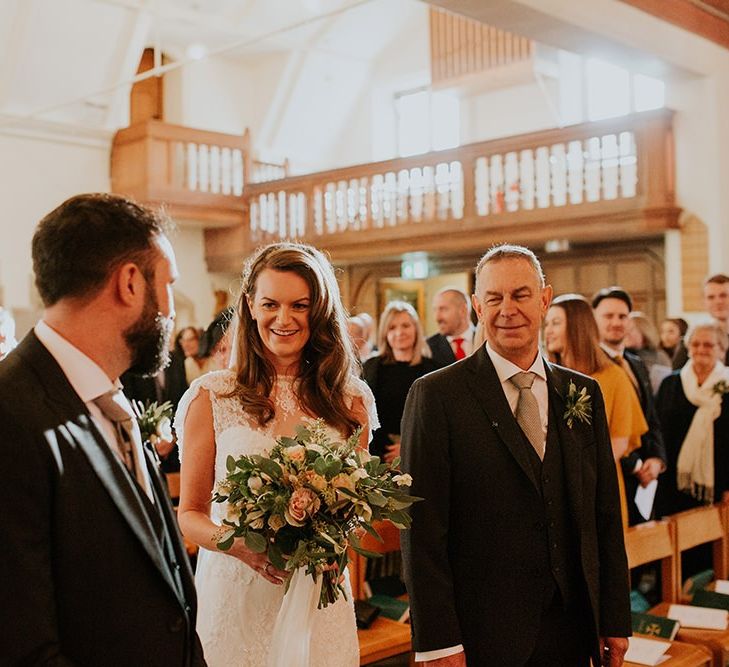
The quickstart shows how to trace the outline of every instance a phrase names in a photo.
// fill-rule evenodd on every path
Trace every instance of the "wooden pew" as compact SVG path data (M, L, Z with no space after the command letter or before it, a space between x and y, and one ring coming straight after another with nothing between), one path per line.
M669 521L651 521L626 529L625 542L629 569L657 561L661 563L662 600L670 602L676 601L678 594L678 584L676 568L676 545L674 524ZM712 659L711 651L705 647L673 641L667 654L671 657L661 665L668 667L710 667ZM638 667L637 663L625 662L625 667Z
M667 517L675 527L676 543L676 568L678 586L682 583L681 555L684 551L699 545L709 543L713 544L713 559L716 578L726 578L727 570L727 551L729 544L727 529L727 507L721 504L694 509ZM680 628L676 638L680 641L705 646L713 653L713 667L725 667L729 662L729 630L721 631ZM664 601L649 612L661 616L666 616L670 605L670 601Z

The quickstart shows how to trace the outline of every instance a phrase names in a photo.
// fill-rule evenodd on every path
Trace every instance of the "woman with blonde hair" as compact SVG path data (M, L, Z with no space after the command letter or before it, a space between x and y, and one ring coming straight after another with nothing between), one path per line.
M621 458L640 446L640 436L648 430L638 397L625 371L612 361L600 346L598 329L591 306L585 298L577 294L565 294L554 299L545 318L544 339L550 361L593 377L599 384L603 394L614 456L617 465L624 524L627 525L627 503L623 478L619 463Z
M390 461L400 454L400 424L408 391L416 379L438 368L437 364L432 360L430 348L427 344L418 314L411 305L403 301L393 301L388 303L380 317L378 333L378 353L364 362L363 377L373 392L378 406L381 427L373 433L373 438L370 448L371 453Z
M179 406L176 422L182 460L179 523L187 538L201 547L196 575L199 604L197 627L209 666L234 665L253 667L268 665L269 655L281 655L276 621L283 602L285 573L272 566L265 553L250 551L239 538L228 551L219 551L216 546L226 528L220 528L226 513L225 505L209 502L216 484L226 477L226 458L268 453L279 436L293 436L298 425L320 417L329 426L332 438L341 440L363 426L361 445L366 448L370 428L378 426L372 393L357 376L358 363L346 330L345 315L333 269L321 252L304 244L278 243L262 248L247 261L234 319L236 325L232 368L209 373L193 382ZM348 575L344 573L345 596L323 609L310 609L305 613L311 636L296 636L310 648L310 664L325 667L353 667L359 663L356 627Z

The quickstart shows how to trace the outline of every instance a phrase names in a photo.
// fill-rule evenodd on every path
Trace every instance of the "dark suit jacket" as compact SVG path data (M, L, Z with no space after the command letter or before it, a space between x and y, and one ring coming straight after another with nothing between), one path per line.
M634 501L635 492L638 486L638 479L632 474L638 459L657 458L661 459L665 464L668 460L661 430L661 426L656 409L651 382L647 368L639 356L626 350L623 357L628 362L639 383L639 399L649 429L641 438L641 447L622 459L621 463L626 487L629 515L629 522L632 526L645 520L638 511Z
M188 387L185 373L184 358L175 352L172 352L169 365L164 369L165 384L160 398L157 394L157 386L154 377L144 377L127 373L123 374L120 379L122 383L124 394L131 400L139 401L144 404L151 402L172 402L174 412L182 396ZM161 467L164 473L180 471L179 449L176 443L175 446L165 458L161 459Z
M544 602L537 593L545 573L535 573L532 550L534 531L543 530L538 517L525 515L523 510L542 498L529 462L517 444L524 437L513 416L485 346L462 361L415 381L405 408L402 427L403 469L413 475L412 494L426 499L412 506L412 528L402 535L404 570L410 597L414 649L420 652L477 642L478 654L492 656L493 662L474 662L474 667L523 665L535 643ZM594 623L600 636L628 636L631 632L627 568L616 475L602 397L597 383L589 377L546 363L551 414L564 415L569 380L586 387L592 398L593 423L574 422L571 429L561 417L557 424L569 509L581 547L573 560L581 564L577 576L583 581ZM476 618L481 627L476 637L464 629ZM598 634L590 642L596 654Z
M432 358L439 367L448 366L456 361L455 354L446 336L438 333L427 338L427 342L432 352Z
M192 575L162 480L149 452L146 461L155 494L155 506L146 501L92 422L86 407L48 351L31 332L0 365L0 468L3 478L0 487L0 570L4 579L0 589L0 608L6 612L0 627L0 663L4 665L97 665L101 666L140 665L156 667L205 665L200 644L195 631L196 599ZM167 525L168 546L162 544L160 528Z

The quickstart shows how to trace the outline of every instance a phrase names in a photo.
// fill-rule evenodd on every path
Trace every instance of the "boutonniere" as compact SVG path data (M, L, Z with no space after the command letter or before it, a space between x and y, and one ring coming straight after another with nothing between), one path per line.
M592 404L592 399L591 395L587 393L587 388L583 387L579 391L573 380L569 380L568 391L565 401L566 408L563 417L566 422L568 427L571 429L575 420L587 424L591 424Z
M713 385L712 390L712 394L717 395L721 397L725 394L729 393L729 383L725 380L720 380Z

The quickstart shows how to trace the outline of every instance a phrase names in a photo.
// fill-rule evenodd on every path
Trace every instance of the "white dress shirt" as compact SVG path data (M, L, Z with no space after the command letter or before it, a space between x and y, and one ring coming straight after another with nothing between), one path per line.
M463 332L453 335L446 336L447 339L455 355L455 347L453 341L457 338L462 338L463 340L461 346L465 353L466 358L473 352L473 341L475 333L475 327L470 323Z
M114 384L106 374L95 362L55 331L41 319L34 328L36 336L59 365L74 390L85 404L90 413L92 420L117 458L124 464L124 458L119 449L115 426L104 415L93 399L113 390L122 388L119 379ZM141 463L140 467L146 493L152 499L151 483L145 463L146 459L142 449L141 437L132 444L136 449L136 460ZM128 401L124 396L125 409L134 414Z
M525 370L505 358L494 351L487 341L486 350L493 364L512 413L516 412L519 395L519 390L509 379L515 375ZM543 443L546 453L546 444L548 421L548 389L546 379L546 372L541 354L537 353L535 360L526 372L531 372L536 375L532 389L538 404L544 439ZM464 651L462 644L452 647L424 652L416 652L415 661L420 662L444 658Z

